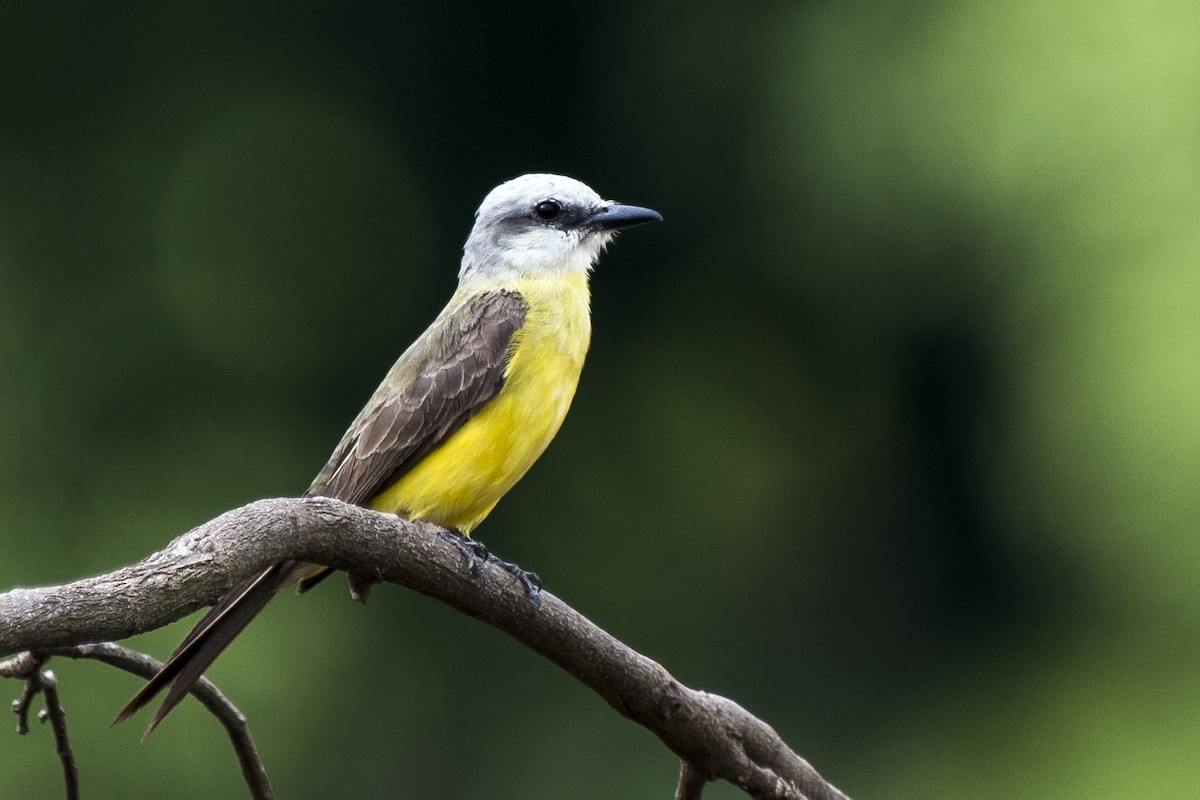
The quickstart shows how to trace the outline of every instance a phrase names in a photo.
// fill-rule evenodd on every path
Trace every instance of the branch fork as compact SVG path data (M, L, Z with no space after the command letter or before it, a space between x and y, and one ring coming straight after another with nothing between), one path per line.
M772 728L729 699L683 686L658 664L623 644L546 590L540 591L541 607L535 609L520 582L494 561L482 565L483 581L462 568L462 555L438 527L424 521L408 521L329 498L266 499L229 511L183 535L140 562L104 575L54 587L15 589L0 595L0 656L32 650L0 664L0 677L5 666L54 655L97 659L147 676L157 670L157 661L114 645L90 643L123 638L165 625L214 602L239 580L290 557L348 571L356 599L364 600L371 583L395 582L430 596L503 631L573 675L623 715L650 730L682 760L676 798L694 800L709 780L726 779L756 799L849 800L785 743ZM239 711L204 679L194 692L217 717L241 720L233 729L246 727ZM264 771L243 760L243 773L253 794L260 780L258 798L270 798ZM44 677L39 690L48 699ZM243 736L253 754L247 730Z

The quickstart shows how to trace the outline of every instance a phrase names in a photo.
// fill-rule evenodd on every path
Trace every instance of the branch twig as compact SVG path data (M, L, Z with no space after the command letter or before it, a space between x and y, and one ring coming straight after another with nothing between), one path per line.
M0 656L21 650L44 650L128 636L165 625L215 601L237 581L287 557L325 564L357 574L360 583L382 581L401 584L440 600L507 633L564 669L602 696L615 710L654 732L667 747L701 774L729 781L756 798L848 799L787 745L772 728L729 699L684 687L657 663L624 645L545 590L540 609L533 609L524 590L510 574L489 563L482 567L487 580L479 580L462 569L461 553L429 523L408 521L325 498L263 500L228 512L191 531L139 563L105 575L57 587L13 590L0 595Z
M207 678L201 677L191 690L191 694L220 721L230 739L244 779L253 800L273 800L274 796L263 764L250 733L245 715ZM152 677L162 666L162 662L147 655L110 642L46 649L45 654L77 659L91 659L116 667L146 679Z
M57 692L57 681L52 671L40 672L41 667L51 656L95 660L126 671L145 679L152 677L162 666L161 662L145 654L111 643L98 643L23 652L0 664L0 677L25 677L26 683L22 698L13 702L13 710L19 717L18 734L28 734L28 711L33 698L39 691L45 696L46 708L39 716L43 721L49 717L56 736L56 747L63 764L69 800L78 797L78 777L77 768L67 737L65 717ZM252 739L245 716L209 679L202 676L190 691L221 723L229 736L242 773L253 800L274 800L264 766Z
M21 698L13 703L13 710L18 716L18 734L24 735L30 732L28 721L30 707L35 696L40 693L44 697L45 708L38 714L39 722L49 721L55 737L56 751L63 768L67 800L79 800L79 782L78 767L71 748L66 723L66 717L57 690L57 678L51 670L42 671L41 667L48 658L45 654L26 652L0 664L0 677L24 677L25 685Z
M688 761L682 760L675 796L675 800L700 800L704 787L709 780Z
M67 731L65 714L58 695L56 675L47 669L37 677L45 702L45 709L39 715L39 720L43 722L49 719L55 738L57 754L63 767L66 796L69 800L77 800L80 793L78 767L71 748Z
M18 678L25 680L21 697L12 702L12 711L18 717L17 731L18 735L26 735L30 732L29 719L29 714L32 703L38 692L38 686L28 678L40 668L41 664L32 653L26 652L20 654L14 658L0 663L0 677Z

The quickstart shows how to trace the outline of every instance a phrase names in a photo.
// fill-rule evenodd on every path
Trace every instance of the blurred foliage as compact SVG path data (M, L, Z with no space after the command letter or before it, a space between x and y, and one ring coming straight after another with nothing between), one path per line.
M0 24L0 587L62 581L132 562L198 522L255 498L300 492L388 366L448 297L473 210L490 186L527 170L565 171L612 197L661 209L667 223L627 234L604 259L594 279L595 342L575 407L556 443L478 533L497 552L541 573L550 589L690 684L727 694L759 714L853 797L1193 797L1200 788L1196 574L1200 571L1200 9L1192 2L876 2L730 4L649 0L583 12L566 6L408 3L4 7ZM657 741L505 637L405 590L381 588L362 609L332 580L319 593L275 603L210 673L248 714L280 797L665 797L677 765ZM138 682L93 664L56 664L89 797L240 797L236 768L216 724L188 703L143 747L138 726L106 727ZM0 740L0 796L53 796L62 790L49 730ZM133 643L165 655L187 628L186 622Z

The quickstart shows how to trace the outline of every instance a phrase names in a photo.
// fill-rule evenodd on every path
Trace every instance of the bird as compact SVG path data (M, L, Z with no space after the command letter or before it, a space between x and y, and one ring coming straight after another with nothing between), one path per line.
M480 552L470 535L543 452L558 431L572 402L591 339L589 275L617 231L662 219L653 209L605 200L585 183L558 174L526 174L497 185L482 201L463 249L456 291L428 328L404 351L342 437L304 496L332 498L414 520L427 520L445 529L470 559ZM216 658L279 591L297 582L302 593L334 570L330 567L287 559L232 587L199 621L160 669L122 709L113 724L126 720L164 690L168 693L143 735L147 737L182 700ZM520 577L532 599L541 583L509 562L499 562Z

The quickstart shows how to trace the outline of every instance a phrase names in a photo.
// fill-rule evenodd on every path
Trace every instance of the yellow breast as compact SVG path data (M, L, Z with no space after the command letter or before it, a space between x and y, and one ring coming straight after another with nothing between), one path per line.
M558 431L573 398L590 340L589 296L586 275L565 277L531 278L511 287L520 292L528 305L525 327L516 334L512 356L501 391L437 449L369 503L373 508L429 521L467 533L482 521L506 492L524 475Z

